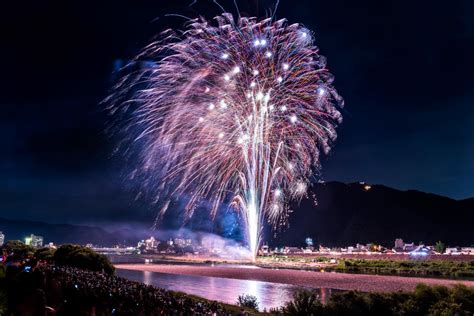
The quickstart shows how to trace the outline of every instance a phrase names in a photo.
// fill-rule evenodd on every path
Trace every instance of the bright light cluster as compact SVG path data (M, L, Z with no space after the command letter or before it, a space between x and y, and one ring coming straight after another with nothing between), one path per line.
M255 254L259 244L262 224L265 219L276 227L287 220L288 210L287 203L290 199L303 197L307 189L311 175L319 168L320 151L327 153L336 137L335 126L343 120L337 106L343 106L343 101L331 84L335 78L327 71L325 58L319 55L310 31L297 24L288 25L285 20L242 18L236 20L228 13L215 17L216 23L200 19L193 20L182 34L171 31L165 32L162 40L150 44L139 57L157 61L156 66L142 72L133 85L136 91L131 100L116 103L113 109L128 107L131 101L139 102L126 129L133 141L141 146L141 161L136 172L147 177L146 185L156 188L157 200L165 200L175 196L187 197L186 216L192 216L195 208L203 202L210 207L213 217L222 204L229 202L234 209L240 211L245 222L250 249ZM123 80L116 93L123 97L125 90L131 91L129 80ZM161 215L165 212L169 202L161 210Z

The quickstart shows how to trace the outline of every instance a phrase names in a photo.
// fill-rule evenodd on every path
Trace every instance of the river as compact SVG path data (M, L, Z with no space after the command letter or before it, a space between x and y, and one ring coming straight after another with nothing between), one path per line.
M303 287L287 284L275 283L251 280L244 280L216 277L174 274L157 272L117 269L117 275L127 279L140 282L169 290L178 291L199 296L208 299L231 304L235 304L239 295L248 294L255 296L258 300L260 310L280 307L292 298L294 292L303 289ZM322 301L326 301L333 291L332 289L311 289L319 294Z

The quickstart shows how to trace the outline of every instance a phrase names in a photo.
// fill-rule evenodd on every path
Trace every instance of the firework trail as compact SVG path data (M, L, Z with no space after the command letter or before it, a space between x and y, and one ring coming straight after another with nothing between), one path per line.
M185 30L179 33L171 30L164 32L161 40L151 43L136 59L154 60L154 66L125 78L118 84L111 109L120 112L132 112L124 129L132 143L140 143L140 163L136 173L147 177L149 186L153 178L159 185L154 186L157 200L163 201L160 216L165 213L172 196L187 196L185 214L189 219L200 202L211 203L210 212L213 217L221 205L227 204L240 213L245 224L249 248L255 258L259 245L262 225L265 220L276 227L288 221L288 200L301 198L305 194L310 178L319 168L320 152L327 153L336 137L335 127L343 120L337 108L343 106L343 101L331 84L335 78L326 70L326 58L319 55L311 32L298 24L288 25L285 20L242 18L234 20L232 14L224 13L210 22L202 18L189 21ZM138 104L132 111L129 107L131 103ZM128 97L132 89L134 97Z

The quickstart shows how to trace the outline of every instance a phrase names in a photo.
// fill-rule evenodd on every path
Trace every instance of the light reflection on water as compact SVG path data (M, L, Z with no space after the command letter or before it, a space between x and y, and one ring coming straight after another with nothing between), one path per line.
M136 271L132 270L118 269L116 275L132 280L170 290L183 292L195 295L209 299L231 304L235 304L239 295L244 294L249 294L258 298L260 310L278 307L282 306L286 302L292 299L293 293L303 288L301 287L286 284L274 283L250 280L243 280L213 277L170 274L146 271ZM318 293L324 303L334 290L328 289L310 289Z

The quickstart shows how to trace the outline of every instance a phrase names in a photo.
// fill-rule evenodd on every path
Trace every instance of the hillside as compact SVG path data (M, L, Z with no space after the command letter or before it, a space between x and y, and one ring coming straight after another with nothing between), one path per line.
M313 237L317 243L333 246L360 243L377 242L388 246L392 246L395 238L402 238L406 241L432 243L441 240L450 245L465 245L474 244L474 230L472 224L472 216L474 209L474 199L458 201L445 197L413 190L402 191L381 185L372 185L367 191L362 184L357 183L347 184L336 182L329 182L316 185L311 192L316 196L317 206L309 199L305 199L298 205L293 207L294 211L290 218L290 226L284 233L278 234L276 241L291 244L302 243L307 236Z
M312 237L316 243L328 246L345 246L357 243L377 242L391 247L395 238L402 238L406 241L433 243L440 240L449 245L474 245L474 231L472 221L472 216L474 209L474 198L458 201L445 197L413 190L402 191L381 185L373 185L367 190L363 184L356 183L346 184L338 182L317 183L307 195L316 197L317 206L313 198L303 199L301 203L292 205L293 212L289 220L289 228L276 234L265 228L264 241L268 241L271 245L304 245L305 237ZM91 243L108 246L120 243L131 245L151 234L159 237L168 238L173 234L168 231L184 227L196 231L209 232L238 240L243 238L239 228L237 215L232 212L220 211L213 223L210 219L208 212L203 209L196 211L196 215L184 225L178 209L182 207L177 203L154 233L149 229L151 223L143 223L143 229L105 229L101 227L61 224L52 224L22 220L11 220L0 218L0 230L5 233L7 239L22 239L31 233L44 236L44 242L54 241L56 243Z

